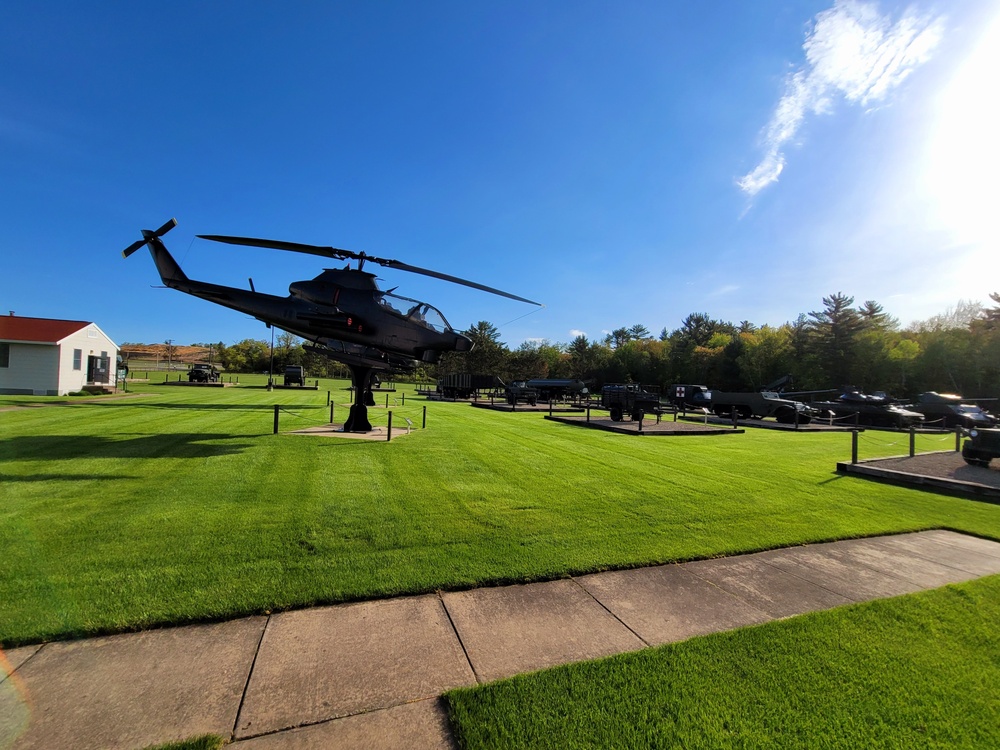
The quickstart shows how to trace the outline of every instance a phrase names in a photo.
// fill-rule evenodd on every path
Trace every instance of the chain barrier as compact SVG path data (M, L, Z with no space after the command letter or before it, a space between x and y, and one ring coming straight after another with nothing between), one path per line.
M312 422L319 424L327 424L330 422L326 419L317 419L305 416L292 411L285 407L279 406L278 408L280 412L293 416L297 418ZM313 407L316 408L323 408L321 407Z

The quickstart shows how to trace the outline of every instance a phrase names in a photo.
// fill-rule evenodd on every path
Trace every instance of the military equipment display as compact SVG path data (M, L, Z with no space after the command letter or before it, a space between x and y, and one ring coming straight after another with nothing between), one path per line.
M576 379L565 379L538 378L525 381L525 386L537 390L539 400L545 401L586 398L589 394L588 386L584 381Z
M541 304L515 295L447 274L357 252L337 248L266 239L215 235L198 235L205 239L223 243L276 249L348 261L343 269L327 269L313 279L291 282L286 298L257 292L250 280L250 291L188 279L160 239L178 224L173 218L156 230L141 229L143 239L133 243L122 252L125 258L147 245L165 286L247 314L308 341L314 350L349 366L356 393L344 431L370 432L366 401L370 398L371 376L376 370L411 369L421 362L434 364L444 352L471 350L472 339L454 330L440 311L429 304L379 289L375 275L362 269L368 263L436 278L534 305ZM352 260L357 261L357 268L349 267Z
M632 384L610 384L602 386L600 407L609 410L611 421L622 421L626 415L636 421L641 420L646 413L659 413L662 408L659 390L654 387L631 383Z
M916 403L912 404L909 408L924 415L925 419L928 423L935 422L949 428L958 426L966 428L989 427L995 426L997 422L995 417L974 403L964 403L962 397L954 394L941 394L934 392L926 392L918 395Z
M735 414L740 419L761 419L772 417L781 424L806 424L810 422L814 412L804 403L781 397L778 393L768 391L744 393L716 391L700 385L673 385L669 391L669 399L676 407L707 408L719 417L731 417Z
M982 467L988 467L992 459L1000 457L1000 429L992 428L977 429L970 430L968 439L963 442L962 456L967 464Z
M292 385L305 386L305 372L302 366L293 365L285 366L284 373L284 385L288 386Z
M213 366L205 364L195 364L189 369L188 376L188 382L194 382L211 383L218 382L220 375L218 370Z
M847 420L854 418L859 425L898 428L921 425L924 421L924 415L905 408L884 394L867 395L851 387L844 389L838 398L826 401L814 402L809 405L821 415L829 411L835 418Z
M505 390L505 384L496 375L488 375L457 373L451 373L438 379L436 385L436 391L441 397L451 399L466 399L499 393Z
M532 387L525 381L514 381L505 388L505 398L508 404L515 405L518 403L525 403L532 406L536 405L539 398L539 392L536 388Z

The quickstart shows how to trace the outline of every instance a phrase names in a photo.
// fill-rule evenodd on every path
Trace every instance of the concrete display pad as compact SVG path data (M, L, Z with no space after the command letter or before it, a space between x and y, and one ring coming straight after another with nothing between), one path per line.
M281 433L291 435L309 435L323 437L330 437L379 442L390 442L398 438L407 436L415 428L409 428L404 422L401 428L394 424L390 437L387 426L373 426L373 430L366 432L345 432L342 424L330 424L310 427Z
M327 750L331 748L344 750L454 750L446 712L439 697L276 733L238 742L228 746L236 750Z
M854 475L902 486L913 487L1000 504L1000 460L994 460L989 467L968 466L957 451L940 451L931 453L861 461L856 464L848 462L839 462L836 467L838 473Z
M595 658L641 648L646 645L571 579L532 584L509 586L443 594L442 598L479 680L484 682L560 664Z
M593 574L577 579L580 585L650 646L687 639L694 636L760 623L773 619L768 614L688 571L682 565L665 565L651 568Z
M527 412L538 413L542 412L546 413L581 413L585 411L584 407L567 404L555 405L551 407L546 403L541 403L533 406L528 404L518 404L515 406L509 404L504 401L496 401L494 404L487 401L472 401L471 406L479 408L510 413Z
M295 611L272 616L263 638L236 727L236 736L242 738L433 697L451 688L475 683L474 677L439 598L435 594Z
M13 745L18 750L64 748L133 750L157 743L209 733L230 736L266 617L254 617L218 624L165 629L77 641L47 644L15 673L30 711L30 724Z

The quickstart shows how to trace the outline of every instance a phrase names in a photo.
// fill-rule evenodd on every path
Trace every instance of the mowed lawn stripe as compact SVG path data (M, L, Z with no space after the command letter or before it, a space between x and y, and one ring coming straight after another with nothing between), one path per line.
M0 414L0 540L6 553L0 571L0 642L5 646L48 639L242 615L281 608L516 581L538 580L591 571L730 554L823 540L943 527L1000 539L1000 509L994 506L835 475L834 464L850 455L850 435L758 431L714 437L624 436L549 422L538 413L499 413L455 403L424 402L407 389L405 406L394 407L395 427L407 415L417 428L389 444L272 433L273 404L282 404L281 431L327 422L326 388L330 387L339 421L347 416L342 383L315 391L146 386L136 398L8 411ZM385 408L373 408L372 421L385 425ZM423 406L428 408L428 430L420 430Z

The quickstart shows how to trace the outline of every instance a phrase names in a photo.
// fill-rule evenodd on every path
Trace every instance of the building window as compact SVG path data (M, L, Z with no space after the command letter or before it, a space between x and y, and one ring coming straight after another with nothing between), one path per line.
M9 368L9 361L10 347L9 343L3 342L5 343L0 343L0 368Z
M82 349L73 349L73 370L78 371L82 370Z

